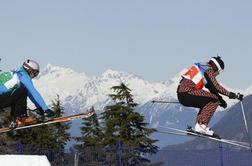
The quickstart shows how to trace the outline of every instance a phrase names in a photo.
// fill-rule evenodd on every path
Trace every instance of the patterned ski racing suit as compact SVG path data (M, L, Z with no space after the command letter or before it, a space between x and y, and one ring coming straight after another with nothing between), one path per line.
M216 72L210 67L211 68L207 68L204 72L204 79L206 79L207 83L205 86L209 91L207 91L203 89L198 89L196 88L196 84L191 80L186 78L182 78L178 87L177 92L178 99L182 105L190 107L195 107L200 109L198 113L196 121L200 124L205 124L207 125L211 119L211 118L219 105L226 107L226 103L219 94L219 93L223 95L228 96L230 95L230 92L223 87L217 82L216 77L219 74Z

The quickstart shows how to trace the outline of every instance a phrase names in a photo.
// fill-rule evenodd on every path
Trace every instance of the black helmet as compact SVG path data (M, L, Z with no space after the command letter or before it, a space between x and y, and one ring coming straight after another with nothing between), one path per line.
M224 62L223 61L220 56L216 56L218 57L212 57L209 62L209 63L213 68L214 70L219 72L219 73L223 71L225 66Z

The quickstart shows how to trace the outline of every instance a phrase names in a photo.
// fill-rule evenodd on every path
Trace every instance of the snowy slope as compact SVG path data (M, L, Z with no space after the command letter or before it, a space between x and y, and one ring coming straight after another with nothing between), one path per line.
M30 155L0 155L0 160L1 166L51 166L51 165L48 160L46 156Z
M139 105L137 109L141 114L145 116L146 121L156 128L159 125L169 125L180 128L185 128L187 124L193 125L197 113L196 109L186 108L178 104L153 104L151 100L177 101L176 91L181 75L185 70L182 71L176 76L171 79L164 82L159 82L151 83L136 75L109 69L99 76L88 76L84 73L79 73L72 70L72 69L53 66L49 64L45 68L40 75L34 82L35 85L39 90L49 105L58 93L62 102L63 102L66 114L70 114L84 111L93 106L100 113L106 105L110 103L108 95L112 93L110 88L113 86L118 85L122 82L126 84L132 91L135 100ZM160 135L156 135L157 138L166 141L160 144L167 145L167 140L172 143L180 141L180 138L164 138ZM241 92L245 94L251 94L252 90L252 86L244 90L235 90L228 88L227 89L237 92ZM212 123L214 123L223 116L221 113L215 115ZM229 107L238 102L235 100L230 100L226 98ZM72 130L77 130L76 128Z

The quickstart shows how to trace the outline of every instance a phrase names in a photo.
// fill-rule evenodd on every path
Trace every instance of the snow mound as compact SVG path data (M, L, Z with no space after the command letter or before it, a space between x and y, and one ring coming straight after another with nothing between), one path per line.
M48 160L46 156L30 155L0 155L0 160L1 166L51 166L51 165Z

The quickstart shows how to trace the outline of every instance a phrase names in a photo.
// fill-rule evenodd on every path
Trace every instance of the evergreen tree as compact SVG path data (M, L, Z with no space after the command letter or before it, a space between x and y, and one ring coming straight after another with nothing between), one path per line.
M21 144L23 145L25 149L23 149L24 153L32 154L36 154L37 153L35 149L44 148L54 148L54 143L53 129L48 126L41 126L39 127L29 128L15 131L6 133L8 137L8 140L10 140L14 142L16 144Z
M66 122L64 123L57 123L53 125L52 124L53 129L53 133L55 138L56 146L55 144L57 150L63 151L64 149L64 147L69 140L70 142L70 132L69 134L67 130L70 129L71 125L70 127L71 122ZM55 118L63 116L64 112L63 111L64 109L61 102L59 98L59 96L58 94L56 99L52 101L52 109L55 113Z
M101 146L101 142L103 138L103 133L101 128L100 125L97 114L95 112L94 115L88 118L83 119L82 125L80 129L81 129L81 135L80 137L76 137L77 142L79 142L79 144L75 145L75 149L77 150L80 155L80 159L82 159L82 164L85 165L101 165L100 161L97 160L98 156L100 156L102 155ZM91 111L95 111L93 107Z
M104 145L112 145L118 142L122 143L124 148L126 147L129 148L129 153L123 154L123 158L124 164L136 165L142 162L140 160L146 160L141 157L144 154L152 154L157 152L158 147L153 144L158 140L154 140L149 137L152 133L156 131L155 129L146 127L148 124L144 122L144 117L138 113L134 111L137 105L134 101L131 93L131 89L128 88L125 84L121 83L121 85L112 87L112 90L116 93L108 95L114 100L114 104L106 107L104 113L102 113L102 118L105 124L105 136L103 142Z
M39 149L44 148L52 150L62 151L64 150L64 146L66 142L70 140L70 135L67 131L70 127L70 123L59 123L55 124L47 125L42 126L24 129L11 133L10 133L9 137L14 140L20 143L25 145L26 147L30 147ZM52 108L55 112L55 117L59 117L62 116L63 112L63 108L58 95L56 99L52 101Z
M100 147L103 136L102 130L99 123L98 117L96 113L94 113L94 115L88 118L84 119L83 120L82 125L80 129L81 129L81 135L80 137L76 137L76 140L79 142L81 142L81 144L77 145L76 146L77 149L82 149L85 147ZM92 111L95 111L93 107L92 106Z
M1 134L0 135L0 154L13 153L15 150L13 145L15 145L15 141L14 141L8 137L8 133L3 133ZM11 117L10 116L10 108L4 108L6 109L1 109L0 114L0 127L4 127L9 126Z

